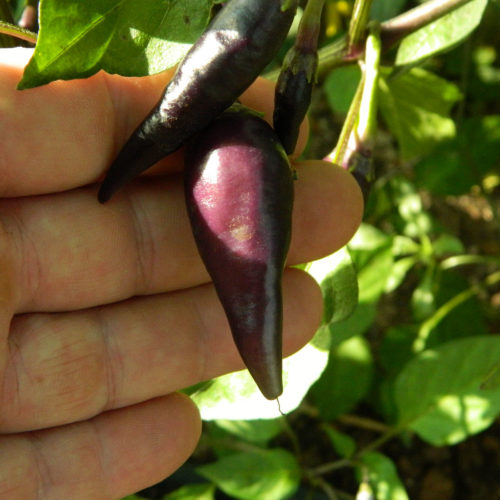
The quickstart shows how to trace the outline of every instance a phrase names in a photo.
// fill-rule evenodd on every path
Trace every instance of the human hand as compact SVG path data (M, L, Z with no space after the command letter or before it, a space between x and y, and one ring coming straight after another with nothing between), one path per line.
M22 92L14 90L31 51L24 49L0 49L0 382L0 498L12 499L117 499L163 479L186 461L200 437L200 420L197 410L188 397L174 392L196 383L243 367L217 297L197 253L184 207L180 152L170 156L103 205L96 200L97 184L121 145L157 99L171 73L140 79L98 74L88 79L59 82ZM322 162L310 161L294 165L299 170L289 264L319 259L344 245L359 225L362 211L361 193L349 173ZM284 352L289 355L310 340L320 322L322 301L318 286L306 273L287 268L284 278ZM272 85L260 79L244 95L241 101L272 116ZM306 142L304 130L299 144Z

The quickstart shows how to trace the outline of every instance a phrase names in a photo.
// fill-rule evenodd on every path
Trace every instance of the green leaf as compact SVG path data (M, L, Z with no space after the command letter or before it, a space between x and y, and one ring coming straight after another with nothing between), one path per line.
M380 345L378 353L378 359L379 363L383 369L386 376L391 378L395 377L410 360L414 357L414 353L412 347L414 341L417 333L415 325L407 325L402 324L388 328Z
M439 274L439 281L436 285L436 312L421 325L419 334L425 333L425 329L428 329L428 338L425 345L431 348L448 341L475 335L484 335L488 333L488 327L486 322L483 308L474 291L470 287L470 283L460 272L449 270Z
M307 267L307 272L320 284L324 302L323 325L340 321L350 316L356 307L358 298L358 288L357 275L348 251L344 246L344 248L325 258L314 261Z
M376 20L380 22L387 20L395 16L401 12L408 0L378 0L372 3L370 13L370 18Z
M208 20L211 2L207 0L89 0L83 2L68 2L64 0L40 0L40 31L34 54L24 73L18 88L23 89L42 85L57 79L85 78L102 69L108 72L131 76L143 76L159 72L175 65L184 55L203 30Z
M310 343L293 355L285 359L283 363L283 374L284 392L279 398L280 407L275 401L270 401L264 398L256 386L254 381L246 370L233 373L216 378L207 386L203 386L191 396L199 409L203 420L216 420L220 419L239 420L272 419L280 417L282 412L289 413L298 407L310 387L320 376L328 361L328 351L317 348Z
M353 455L356 450L356 441L350 436L335 429L329 425L324 425L323 429L328 436L331 442L333 447L340 457L349 458Z
M458 195L466 193L476 184L480 184L483 178L490 173L494 173L500 153L500 114L487 116L470 118L465 120L457 137L444 143L429 156L421 160L415 167L415 174L416 184L438 195Z
M361 77L361 73L358 66L354 65L337 68L330 73L324 83L324 88L329 105L334 112L342 114L347 114L359 83Z
M401 285L410 269L418 262L418 257L414 256L411 256L403 258L394 261L384 289L384 293L390 293L397 289Z
M393 260L391 245L390 241L386 246L380 247L377 251L371 252L367 255L369 259L362 268L358 270L359 298L359 302L376 302L384 291L393 266Z
M406 236L415 238L423 236L428 234L431 228L431 221L428 213L424 210L420 194L412 182L400 175L391 178L388 184L391 190L391 194L392 202L396 208L404 225L401 230Z
M436 446L453 445L486 428L500 415L500 387L496 386L490 389L481 389L481 385L500 358L500 335L490 336L478 336L452 341L442 345L433 350L425 350L406 365L396 379L394 396L398 411L399 427L412 429L424 440Z
M330 420L351 410L367 393L371 386L374 371L373 360L369 345L363 337L356 336L349 339L332 349L328 364L319 380L312 386L310 394L323 418Z
M395 235L393 239L392 251L394 256L402 256L410 254L416 254L420 249L420 245L411 238L403 235Z
M280 449L272 449L270 450L258 450L251 452L238 453L225 457L214 463L198 467L197 472L204 477L212 481L225 493L237 499L250 500L279 500L288 498L297 490L300 480L300 469L294 456L286 450Z
M423 156L429 153L440 142L454 137L456 132L454 122L449 116L451 108L462 96L455 85L431 73L420 68L414 68L407 72L400 73L392 77L388 76L387 71L383 72L379 81L379 102L382 116L397 140L404 159Z
M481 384L481 389L492 389L500 387L500 357L496 364L492 368L484 379Z
M434 254L438 257L443 257L447 255L464 253L466 250L463 243L459 238L454 235L443 233L436 238L432 243L432 247Z
M281 417L276 419L246 420L216 420L215 422L218 427L244 441L263 445L283 431L283 425Z
M359 292L358 299L360 303L366 302L376 302L383 292L393 264L392 245L392 238L373 226L363 223L349 243L348 246L357 274Z
M374 491L376 500L409 500L407 493L399 477L395 466L391 459L384 455L378 452L366 452L361 457L361 461L365 467L370 485Z
M437 288L436 268L432 265L428 265L425 269L420 281L414 290L411 297L411 306L413 319L420 322L426 319L433 314L436 308L436 294Z
M215 496L215 485L208 483L204 483L200 484L188 484L162 497L162 500L214 500Z
M377 310L375 302L363 302L358 304L351 316L337 323L332 323L328 325L323 325L318 331L312 342L319 349L328 349L337 346L346 340L357 335L362 335L368 329L375 319Z
M448 14L443 16L434 22L420 29L404 38L399 47L395 61L397 65L413 64L423 59L454 47L463 40L478 26L480 22L488 2L487 0L474 0L456 9Z

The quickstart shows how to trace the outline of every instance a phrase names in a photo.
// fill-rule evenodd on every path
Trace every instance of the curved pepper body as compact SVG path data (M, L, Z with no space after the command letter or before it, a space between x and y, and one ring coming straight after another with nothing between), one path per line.
M281 280L290 241L293 198L293 181L289 162L272 128L260 117L240 112L226 112L202 132L188 148L186 154L185 189L188 212L199 252L212 279L225 312L237 347L248 369L265 397L272 400L282 393L282 303Z
M282 10L282 0L230 0L217 15L199 39L187 53L158 103L136 130L124 146L111 166L99 192L99 200L103 202L109 199L116 190L164 157L181 147L186 140L205 127L236 100L261 72L274 56L286 37L294 17L296 0L286 9Z

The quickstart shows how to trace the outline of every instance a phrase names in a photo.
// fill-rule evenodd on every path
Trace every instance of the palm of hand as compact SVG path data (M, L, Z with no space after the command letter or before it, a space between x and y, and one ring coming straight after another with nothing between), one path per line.
M117 150L157 98L170 75L166 73L151 78L127 79L101 73L83 81L60 82L23 92L14 90L30 51L9 49L0 51L0 134L2 141L0 156L0 390L0 471L0 497L12 499L119 498L158 481L174 471L191 453L200 435L199 413L188 398L175 392L200 381L243 367L233 344L222 310L196 251L185 212L181 180L182 155L174 154L152 170L155 176L146 175L103 206L96 203L97 184ZM343 171L316 160L299 165L290 265L324 256L345 244L358 226L362 209L361 195L353 179ZM289 354L308 341L321 318L321 298L317 285L305 274L289 268L284 277L285 310L284 351ZM261 80L245 93L243 100L249 105L272 114L272 86Z

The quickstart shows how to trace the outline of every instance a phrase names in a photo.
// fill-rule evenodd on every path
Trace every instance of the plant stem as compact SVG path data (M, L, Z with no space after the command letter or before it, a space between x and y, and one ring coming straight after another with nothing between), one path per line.
M385 22L381 23L381 34L384 50L387 50L406 36L447 14L467 3L472 0L429 0L421 5Z
M377 95L379 72L381 49L381 42L379 34L378 26L373 26L367 38L365 53L364 70L365 80L360 104L359 117L356 129L357 139L361 142L366 143L372 141L377 127L376 119L377 109Z
M377 421L355 415L346 414L337 418L339 422L345 425L352 426L359 428L366 429L371 431L383 433L387 432L390 429L387 425Z
M500 259L492 256L472 255L455 255L447 258L440 263L440 269L445 270L464 265L478 264L483 265L489 265L493 264L500 265Z
M452 310L479 293L482 289L481 285L475 284L456 295L442 305L425 321L421 325L418 332L418 335L413 344L413 352L421 352L425 347L428 338L431 332ZM500 271L497 271L485 277L482 284L485 286L490 287L500 282Z
M348 54L352 55L363 51L365 43L365 33L371 6L373 0L355 0L352 16L350 22L347 38L348 38Z
M314 468L309 470L309 473L313 476L317 476L329 473L336 470L352 466L353 464L352 460L348 459L341 459L336 461L323 464Z
M37 34L25 29L12 24L0 21L0 33L2 34L9 35L28 42L36 45ZM15 46L15 42L14 44L8 46ZM10 41L12 39L9 37Z
M372 451L379 448L388 441L394 437L402 432L402 429L398 428L391 428L384 434L372 442L355 454L355 458L358 458L368 451Z
M349 138L354 127L358 116L361 102L362 92L364 84L364 74L359 83L354 97L352 101L341 131L335 148L324 160L329 161L337 165L342 165L344 156L347 150Z
M316 51L321 24L320 22L321 14L324 4L324 0L308 0L307 4L302 16L297 35L295 46L304 51Z
M471 1L472 0L430 0L425 3L380 24L380 34L382 42L382 52L384 53L406 36L412 33ZM345 65L351 64L364 57L363 49L358 53L350 53L348 49L348 35L319 50L319 63L318 74L321 78L334 68ZM366 30L362 36L367 37Z

